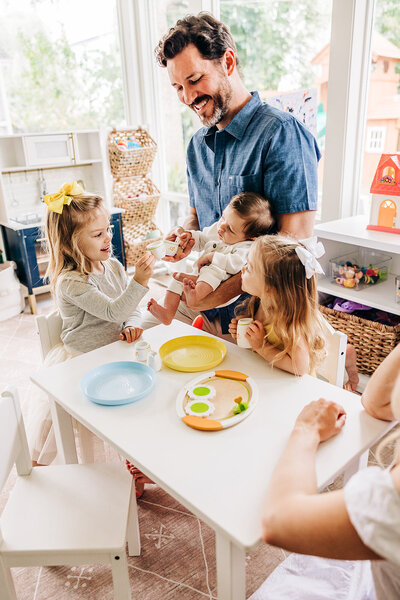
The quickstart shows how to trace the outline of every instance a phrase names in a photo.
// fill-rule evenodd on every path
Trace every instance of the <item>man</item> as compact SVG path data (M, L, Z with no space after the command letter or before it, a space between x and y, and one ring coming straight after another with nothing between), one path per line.
M320 155L315 139L307 129L292 116L262 103L257 92L250 93L245 87L239 72L239 59L234 41L227 27L209 14L202 13L179 20L161 40L156 49L156 56L160 65L167 68L171 84L176 90L180 101L191 108L199 117L204 126L191 138L187 153L187 168L191 213L184 225L184 229L202 229L218 220L233 195L245 191L251 191L261 194L271 202L277 221L277 230L300 238L312 236L317 200L317 166ZM240 274L229 279L192 311L181 306L189 321L191 314L221 305L242 292ZM208 329L217 334L226 334L237 303L206 313ZM171 231L170 239L176 239L181 229ZM182 255L187 256L191 248L189 244ZM222 328L219 332L218 320Z

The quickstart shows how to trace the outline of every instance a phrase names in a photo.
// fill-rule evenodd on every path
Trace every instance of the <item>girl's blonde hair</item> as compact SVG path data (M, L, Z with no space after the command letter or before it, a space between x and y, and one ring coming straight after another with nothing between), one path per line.
M255 272L265 284L263 295L260 299L253 297L236 309L238 314L248 313L253 319L260 303L265 316L265 325L269 325L282 343L283 349L275 358L273 362L279 360L286 354L292 355L297 341L302 338L306 343L309 349L310 361L310 370L314 370L326 355L324 338L318 306L317 283L315 274L307 280L305 269L294 249L303 245L295 239L278 235L266 235L255 239L251 251L252 257L257 257L252 265Z
M66 272L75 271L79 274L86 277L91 273L92 267L91 262L81 251L79 245L79 235L83 228L89 224L97 215L99 211L103 211L108 215L102 197L89 194L72 195L70 205L64 205L61 214L48 210L47 214L45 235L47 240L47 248L50 258L45 277L49 279L54 298L56 283L60 275Z
M379 445L377 449L377 459L381 466L385 466L385 461L384 452L388 447L393 446L393 462L398 463L400 462L400 431L396 430L386 437ZM396 421L400 421L400 375L399 373L393 388L391 398L391 406L394 418Z

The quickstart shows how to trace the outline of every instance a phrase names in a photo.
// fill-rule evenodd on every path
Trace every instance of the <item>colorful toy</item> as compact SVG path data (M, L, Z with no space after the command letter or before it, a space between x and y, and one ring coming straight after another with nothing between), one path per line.
M206 431L218 431L237 424L247 417L254 410L258 397L258 391L254 380L245 374L237 371L223 370L204 373L191 381L179 392L176 403L176 408L178 415L186 425L195 429Z
M330 263L332 280L336 282L337 284L347 288L359 289L367 285L373 285L386 279L388 275L389 265L391 260L390 256L376 251L363 248L351 253L351 257L343 256L331 259Z
M396 276L395 281L396 297L396 302L399 303L400 303L400 276Z
M400 154L382 154L369 192L373 194L371 200L370 221L366 228L369 230L382 231L400 234Z

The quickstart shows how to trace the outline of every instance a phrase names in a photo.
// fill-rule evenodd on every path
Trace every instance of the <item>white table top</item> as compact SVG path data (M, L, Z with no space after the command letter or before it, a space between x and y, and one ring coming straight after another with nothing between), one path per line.
M300 378L272 368L255 353L226 342L228 351L224 360L217 368L241 371L253 377L259 386L259 401L253 413L239 425L217 432L202 432L187 427L177 416L175 405L177 395L182 386L197 374L177 372L164 367L158 372L155 388L149 396L130 405L110 407L96 405L84 398L79 386L81 377L90 369L100 364L122 360L135 360L134 347L123 342L116 342L61 364L42 369L31 378L43 389L51 394L65 410L102 438L109 441L123 455L205 522L246 550L254 548L260 540L262 506L270 476L290 433L296 417L305 404L322 396L342 404L348 413L345 427L338 436L321 445L317 457L318 486L322 488L347 466L351 459L359 455L380 437L388 428L388 423L373 419L363 410L358 396L307 375ZM143 337L156 350L167 340L183 335L207 334L174 320L170 326L159 325L144 332Z

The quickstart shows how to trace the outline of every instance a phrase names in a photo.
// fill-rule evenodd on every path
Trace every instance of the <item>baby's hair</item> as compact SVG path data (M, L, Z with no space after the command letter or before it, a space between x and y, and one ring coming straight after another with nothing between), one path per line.
M275 223L272 213L272 209L269 201L257 193L251 192L242 192L232 198L229 204L240 216L245 221L244 232L247 238L250 239L271 233L271 231Z
M57 280L60 275L70 271L74 271L83 276L88 276L92 269L91 261L81 252L79 245L79 235L82 229L90 223L97 215L100 210L109 215L101 196L86 194L71 196L71 201L69 205L64 205L61 214L48 210L46 224L46 235L49 254L50 258L46 274L46 278L50 280L51 288L54 294Z
M314 370L326 355L324 338L322 326L322 319L319 312L316 275L307 280L305 269L294 249L302 244L295 239L278 235L266 235L256 239L251 250L251 255L258 257L252 266L265 283L264 294L260 299L253 297L237 308L238 315L249 314L253 319L260 303L266 318L265 325L270 325L277 337L281 340L283 348L281 353L276 356L273 362L279 360L286 354L293 355L294 348L298 339L304 339L309 350L310 360L310 370Z
M400 431L396 430L382 440L377 449L376 455L378 461L382 467L388 466L385 463L385 450L391 447L393 448L393 459L395 463L400 463ZM400 375L399 373L393 388L391 398L391 406L394 418L396 421L400 421Z

